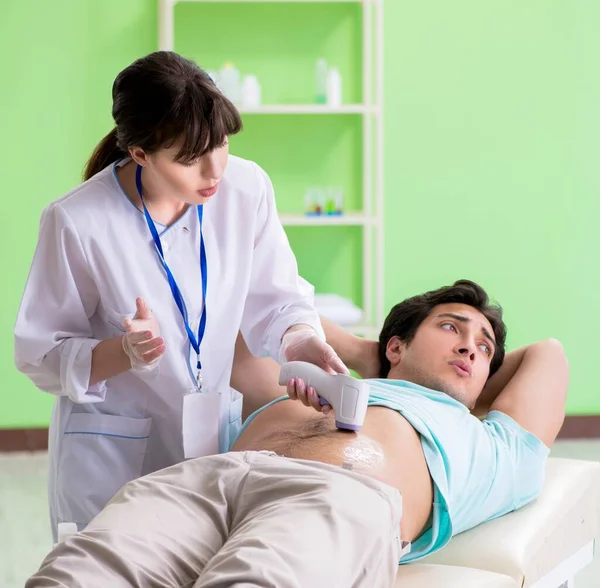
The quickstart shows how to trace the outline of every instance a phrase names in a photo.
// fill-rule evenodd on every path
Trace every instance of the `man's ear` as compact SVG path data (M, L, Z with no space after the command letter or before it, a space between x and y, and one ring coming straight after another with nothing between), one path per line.
M405 344L398 336L392 336L389 340L386 346L386 356L392 368L396 366L400 363L405 348Z
M129 153L133 160L139 165L143 167L147 165L148 161L148 156L142 148L138 147L134 147L129 149Z

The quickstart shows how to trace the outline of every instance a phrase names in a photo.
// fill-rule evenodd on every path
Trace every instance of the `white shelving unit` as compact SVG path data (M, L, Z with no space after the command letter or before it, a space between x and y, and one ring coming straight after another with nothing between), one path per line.
M280 214L280 220L284 226L351 226L372 226L376 224L376 219L373 217L368 217L361 213L345 213L340 216L327 215L315 216L309 216L302 214Z
M158 45L161 50L174 50L174 7L179 2L244 3L350 3L362 5L362 104L345 104L335 108L317 104L275 105L264 105L256 109L239 109L243 116L260 115L360 115L362 119L363 142L362 151L363 182L362 189L363 210L336 216L307 216L300 214L280 214L282 225L314 227L314 231L337 226L362 226L363 323L346 327L351 331L369 337L376 337L383 322L384 276L383 256L384 252L383 185L383 0L159 0L158 31Z
M334 108L323 105L264 105L256 109L240 109L241 114L285 114L289 115L316 114L366 114L374 111L374 109L366 107L360 103L355 105L344 105ZM298 1L320 1L318 0L295 0ZM272 1L285 1L283 0L269 0ZM196 0L200 2L206 0ZM232 0L223 0L227 2Z

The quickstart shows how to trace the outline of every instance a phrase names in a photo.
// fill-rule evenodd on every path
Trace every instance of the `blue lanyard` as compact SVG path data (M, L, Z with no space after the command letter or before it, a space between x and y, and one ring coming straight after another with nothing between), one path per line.
M152 235L157 253L165 271L173 297L182 316L187 334L190 342L197 356L197 383L200 388L202 384L201 374L200 345L203 339L206 323L207 265L205 247L202 232L203 206L198 204L197 210L200 228L200 265L202 284L203 307L197 337L193 333L188 323L186 307L182 294L169 267L165 260L161 242L153 220L148 211L144 202L141 180L142 166L138 165L136 171L136 187L142 203L144 213L148 227Z

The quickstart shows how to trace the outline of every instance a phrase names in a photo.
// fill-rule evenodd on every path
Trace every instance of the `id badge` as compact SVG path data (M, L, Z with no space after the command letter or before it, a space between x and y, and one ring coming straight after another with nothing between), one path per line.
M182 430L183 439L184 457L188 459L219 453L219 426L221 415L221 394L207 391L201 392L194 388L190 393L186 394L183 399Z

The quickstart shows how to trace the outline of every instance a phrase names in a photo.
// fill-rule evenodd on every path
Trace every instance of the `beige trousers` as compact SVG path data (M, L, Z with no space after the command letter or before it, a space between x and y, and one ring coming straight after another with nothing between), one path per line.
M26 588L66 587L70 588L173 587L207 588L256 586L278 588L385 588L394 586L398 564L401 499L398 491L371 478L334 466L311 461L283 458L269 452L232 452L225 454L190 460L128 483L83 531L71 536L55 547L27 583Z

